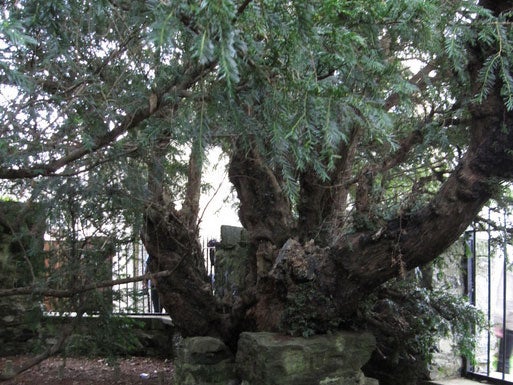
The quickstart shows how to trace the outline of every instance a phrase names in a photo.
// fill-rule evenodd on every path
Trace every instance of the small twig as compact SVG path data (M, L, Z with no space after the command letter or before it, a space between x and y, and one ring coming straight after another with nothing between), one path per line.
M206 204L201 213L198 219L197 223L198 227L201 222L207 209L213 200L219 192L226 178L227 174L226 172L225 172L221 181L216 189L214 193Z
M89 291L101 288L110 287L122 284L169 276L172 275L178 266L177 266L172 270L167 270L155 273L149 273L139 276L115 280L104 281L82 286L72 290L44 288L39 288L35 286L30 286L7 289L0 289L0 297L3 297L19 295L40 295L59 298L66 298Z
M245 10L252 1L253 0L245 0L238 9L237 12L237 16L240 16Z

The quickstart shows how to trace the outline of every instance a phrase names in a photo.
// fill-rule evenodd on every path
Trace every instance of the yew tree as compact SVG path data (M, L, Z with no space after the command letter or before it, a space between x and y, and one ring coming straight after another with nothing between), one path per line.
M166 272L157 278L162 303L183 335L218 335L232 346L243 330L286 331L290 322L304 315L316 333L339 327L352 318L360 302L380 285L436 258L463 233L489 199L501 197L505 183L513 179L513 34L512 29L513 1L469 0L314 1L228 0L178 1L70 0L2 1L0 32L0 163L1 195L45 207L49 233L73 241L82 233L103 236L114 242L129 242L133 232L139 233L151 257L151 272ZM248 234L250 248L244 288L223 302L211 293L198 236L202 175L208 150L218 146L229 157L228 176L237 194L240 221ZM49 295L58 293L52 280L35 280L26 289ZM298 306L298 295L307 293L307 301ZM72 289L80 293L82 281L77 281Z

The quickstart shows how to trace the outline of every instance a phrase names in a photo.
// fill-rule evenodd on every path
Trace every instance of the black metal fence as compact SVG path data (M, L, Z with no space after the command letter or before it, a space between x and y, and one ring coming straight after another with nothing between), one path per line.
M113 286L113 312L131 315L136 314L146 314L155 312L152 306L151 293L151 289L146 286L140 281ZM125 245L117 249L113 262L113 280L118 279L129 278L139 276L145 273L145 268L148 254L141 242Z
M113 288L113 313L119 314L134 315L161 313L156 307L155 295L157 296L156 290L152 289L151 282L145 282L138 281L115 286ZM146 272L146 262L148 258L148 254L141 242L131 243L118 248L114 257L112 265L112 278L113 280L140 276ZM215 256L214 252L216 242L203 240L203 248L206 271L213 285ZM161 310L166 313L165 309Z
M488 214L489 224L487 229L475 229L465 233L465 252L467 267L467 275L466 290L470 301L485 314L489 328L482 330L476 330L477 343L474 362L467 362L466 367L467 375L479 379L485 379L490 382L502 384L513 384L513 360L512 352L513 348L513 249L507 229L511 227L510 218L504 213L499 214L497 210L490 210ZM500 223L500 227L493 227L491 219Z

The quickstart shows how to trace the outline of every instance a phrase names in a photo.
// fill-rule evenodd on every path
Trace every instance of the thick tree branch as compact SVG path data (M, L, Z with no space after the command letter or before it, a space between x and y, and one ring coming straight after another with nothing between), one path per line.
M345 290L343 295L346 302L352 302L351 296L370 290L378 285L408 269L428 263L439 255L460 236L475 218L483 206L493 195L501 181L513 179L513 112L507 110L501 94L501 85L498 81L493 87L486 100L481 103L470 106L469 111L472 116L470 130L472 135L469 147L459 164L442 186L431 202L418 211L405 214L389 222L378 231L353 234L337 241L332 249L335 260L341 271L346 271L346 281L354 283L354 290ZM469 66L470 78L473 82L470 92L474 93L483 86L477 82L478 72L488 54L476 46L469 50L470 55Z
M151 258L151 264L150 269L154 271L163 270L173 270L173 274L166 279L157 279L157 286L162 303L184 335L219 335L227 332L229 326L225 323L226 319L221 313L217 299L213 296L204 265L203 254L196 234L191 232L184 224L176 210L170 207L165 210L161 210L156 207L149 207L146 214L142 240Z
M480 127L483 122L477 123L476 131L487 126L489 135L478 142L474 142L458 166L429 204L416 212L404 214L386 223L377 231L362 231L335 238L331 247L322 250L312 242L301 245L290 239L280 252L279 263L274 266L258 304L256 313L262 315L260 321L267 328L277 329L286 315L285 310L292 292L303 290L303 282L315 287L326 298L330 298L330 309L334 309L339 317L348 318L353 316L361 299L370 293L383 283L395 277L404 275L407 270L426 264L438 256L462 234L491 196L499 179L513 179L513 160L509 149L513 147L513 113L508 113L508 134L502 130L503 125L491 116L484 126ZM274 304L272 321L259 308L265 308L270 301Z
M253 241L264 240L272 241L276 246L281 246L291 234L291 230L294 225L289 201L282 190L274 173L261 157L254 145L249 148L239 143L232 152L229 168L229 177L237 191L241 205L239 216L242 224L248 231Z
M188 170L188 175L184 202L180 213L186 225L191 231L196 232L200 205L201 188L202 158L201 149L198 148L198 140L194 140L193 143L189 159Z
M290 239L282 249L266 285L267 290L262 290L256 310L264 327L277 329L287 314L285 310L293 297L292 293L315 287L330 304L324 308L336 309L336 314L343 318L352 318L362 298L386 281L405 274L407 270L426 264L436 258L459 237L472 222L483 206L493 195L501 181L513 179L513 112L507 110L501 92L502 85L498 81L490 91L486 100L479 104L472 104L468 108L471 117L471 139L467 150L457 166L428 204L414 212L402 213L396 218L383 223L381 229L356 232L335 238L329 248L321 250L312 242L301 245ZM469 47L469 77L472 81L469 99L483 86L477 83L478 73L489 54L485 48L477 46ZM409 137L397 154L382 164L383 170L400 163L417 139ZM269 308L272 303L273 317L266 316L264 309ZM320 314L319 321L324 319Z

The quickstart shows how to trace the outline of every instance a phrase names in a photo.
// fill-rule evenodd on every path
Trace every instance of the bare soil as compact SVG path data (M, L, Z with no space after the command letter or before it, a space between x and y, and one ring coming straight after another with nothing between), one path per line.
M1 385L173 385L174 368L170 360L142 357L119 358L112 362L103 358L94 359L82 358L72 358L52 357L11 380L0 382ZM0 357L0 372L21 365L29 356L13 356L11 357Z

